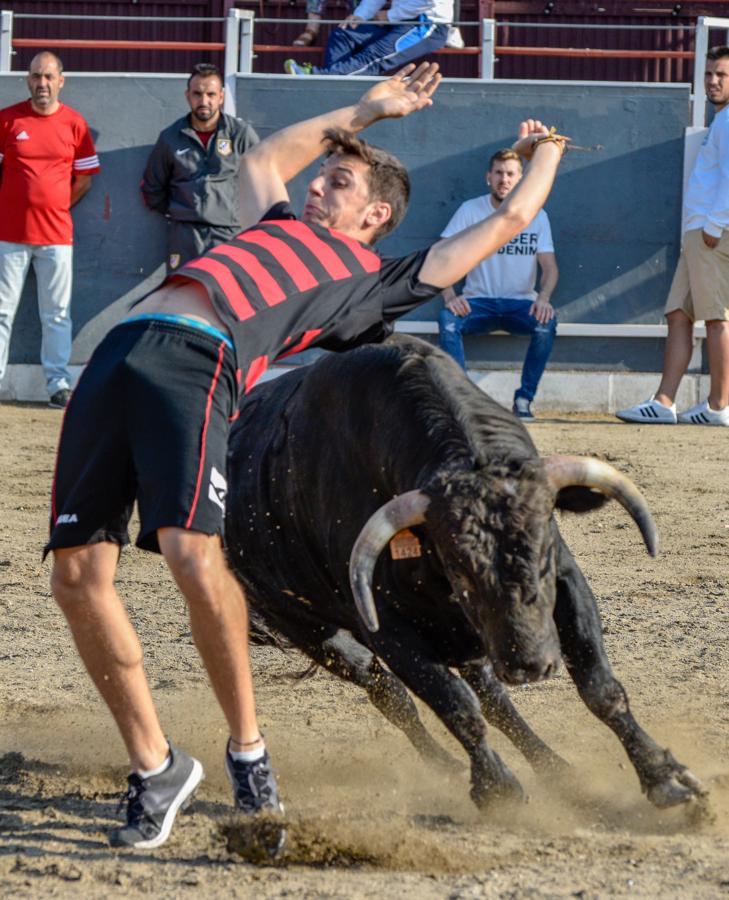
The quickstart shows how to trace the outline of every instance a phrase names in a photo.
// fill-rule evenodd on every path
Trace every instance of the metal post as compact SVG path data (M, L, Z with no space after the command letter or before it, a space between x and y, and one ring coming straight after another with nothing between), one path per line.
M481 23L482 40L480 66L480 78L483 80L494 80L494 74L496 27L496 23L494 19L483 19Z
M239 55L238 72L248 74L252 72L254 28L254 12L251 10L239 10L240 14L240 34Z
M236 116L236 77L239 53L240 21L243 11L230 7L225 24L225 44L224 73L225 89L224 112L230 115Z
M0 13L0 72L10 72L12 67L12 44L13 22L13 12L9 10L2 10Z
M705 127L705 110L704 71L706 55L708 48L709 29L707 16L697 18L695 37L695 48L691 124L695 127Z

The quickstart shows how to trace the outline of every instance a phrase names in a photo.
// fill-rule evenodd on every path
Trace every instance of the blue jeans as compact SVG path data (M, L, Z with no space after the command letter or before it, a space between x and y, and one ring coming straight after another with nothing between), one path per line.
M524 397L529 401L533 400L553 346L557 326L556 317L544 324L539 323L535 316L528 314L533 301L526 300L499 298L467 298L471 308L469 315L462 317L454 315L445 307L439 315L439 340L441 348L455 359L465 371L463 335L487 333L500 330L512 334L529 336L530 340L522 370L521 386L515 393L515 397Z
M35 245L18 243L0 242L0 382L4 376L7 363L12 326L28 271L32 262L36 276L39 312L42 332L41 360L49 397L59 390L71 387L71 378L68 368L72 343L72 324L70 316L73 247L69 245Z
M313 67L313 74L354 75L378 75L397 70L410 61L439 49L444 45L448 35L448 25L435 23L421 17L424 21L386 25L362 24L354 28L334 28L328 39L323 67Z

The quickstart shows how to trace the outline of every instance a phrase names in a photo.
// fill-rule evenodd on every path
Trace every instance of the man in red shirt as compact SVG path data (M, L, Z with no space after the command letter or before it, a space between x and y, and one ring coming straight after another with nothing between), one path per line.
M69 399L71 382L68 366L72 345L71 300L73 227L70 210L90 189L92 175L101 169L87 124L80 114L60 102L58 98L64 81L62 61L54 54L44 50L32 59L27 80L31 99L0 110L0 242L0 382L5 375L12 325L29 267L33 264L37 282L39 311L42 328L41 360L52 408L65 408Z

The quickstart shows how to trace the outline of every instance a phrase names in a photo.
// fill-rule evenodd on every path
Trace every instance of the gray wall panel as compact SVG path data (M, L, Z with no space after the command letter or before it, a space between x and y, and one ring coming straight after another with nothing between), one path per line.
M519 119L535 113L593 151L567 154L548 205L562 277L554 300L564 322L658 322L678 252L684 128L688 122L688 86L616 85L455 81L444 82L431 109L403 121L380 123L369 130L368 138L396 152L410 168L413 182L412 206L400 230L383 243L384 253L404 253L432 242L462 200L483 192L483 171L491 152L512 142ZM94 131L103 169L94 179L94 187L75 212L74 361L84 361L95 344L133 300L158 283L163 271L164 221L144 208L137 189L145 161L159 130L185 111L184 78L177 76L68 75L62 98L85 115ZM238 113L249 119L263 136L294 120L357 100L364 80L255 76L238 80ZM18 316L10 354L13 362L37 362L40 339L32 283L28 284ZM629 342L617 342L607 366L652 369L660 365L659 353L636 354ZM570 341L555 357L561 364L599 368L601 364L589 342ZM22 76L0 76L0 107L27 96ZM313 167L292 185L293 204L300 205ZM474 341L469 347L475 360L488 358L491 341ZM434 317L439 304L435 301L416 313L415 318ZM521 342L513 342L513 363L521 358Z

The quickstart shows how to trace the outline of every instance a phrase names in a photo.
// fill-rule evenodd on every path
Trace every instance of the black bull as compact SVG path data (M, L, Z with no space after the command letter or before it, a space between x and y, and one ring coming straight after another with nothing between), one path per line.
M256 611L319 665L364 688L375 706L407 736L423 757L448 765L450 758L424 729L407 688L427 703L466 750L471 764L471 797L481 807L494 797L522 794L518 781L486 741L486 721L503 731L537 771L565 765L530 729L510 701L502 682L519 683L549 677L562 657L584 703L621 740L648 798L661 808L693 800L705 793L697 779L639 727L605 654L596 600L557 528L552 512L555 507L582 512L601 506L609 493L629 508L650 546L652 522L632 484L596 485L591 477L575 476L569 457L543 462L521 422L466 380L452 361L420 340L398 338L325 359L262 385L241 401L241 413L231 435L226 530L229 557ZM396 560L382 550L402 525L411 525L408 547L421 555ZM353 585L363 580L356 605L350 585L349 564L358 555ZM405 510L392 512L386 503L405 494ZM373 565L373 607L367 604L367 585ZM373 523L352 552L361 530L374 514Z

